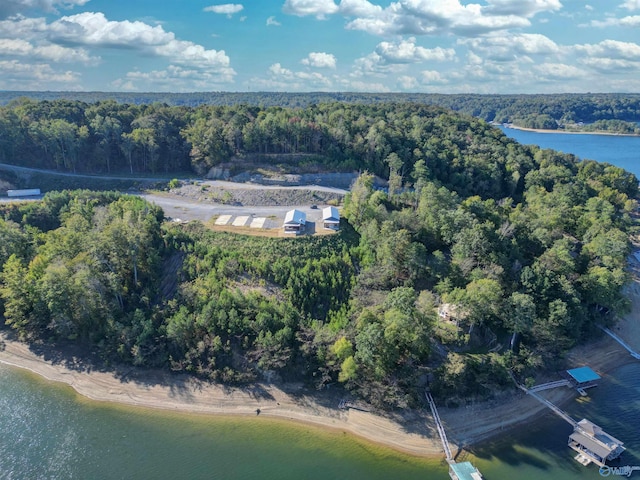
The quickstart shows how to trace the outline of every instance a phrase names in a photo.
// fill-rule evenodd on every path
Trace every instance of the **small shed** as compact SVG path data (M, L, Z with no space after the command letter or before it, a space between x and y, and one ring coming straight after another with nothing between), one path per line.
M460 463L453 463L449 465L449 475L452 480L482 480L483 478L480 472L469 462L462 462Z
M285 233L289 233L298 234L303 232L305 228L306 224L306 214L299 210L295 209L287 212L285 216L283 227Z
M322 210L323 218L323 228L333 230L338 230L340 225L340 216L339 212L337 208L332 206L327 207Z

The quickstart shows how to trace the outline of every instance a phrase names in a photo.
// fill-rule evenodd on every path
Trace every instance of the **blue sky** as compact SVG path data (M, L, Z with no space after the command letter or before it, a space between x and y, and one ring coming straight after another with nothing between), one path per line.
M0 0L0 90L168 91L352 91L381 92L482 93L640 92L640 0L395 0L248 0L231 3L195 0Z

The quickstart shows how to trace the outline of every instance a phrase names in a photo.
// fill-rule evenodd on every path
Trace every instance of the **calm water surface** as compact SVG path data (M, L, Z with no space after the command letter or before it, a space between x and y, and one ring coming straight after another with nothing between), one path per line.
M175 414L93 402L76 395L70 388L45 381L30 373L0 365L0 479L176 479L180 478L201 479L447 479L446 467L441 460L426 460L407 456L364 442L342 433L260 418L251 419ZM499 440L485 443L464 456L481 469L487 480L590 479L601 478L596 467L585 468L573 461L573 452L565 445L572 427L549 414L534 425L506 432ZM587 417L624 442L628 449L622 460L623 465L640 465L640 362L620 368L603 380L600 386L591 390L589 399L574 402L566 408L576 419Z
M623 136L587 134L553 134L535 132L499 127L505 134L523 144L532 144L566 153L571 153L583 159L589 159L613 164L633 173L640 179L640 136L627 137Z

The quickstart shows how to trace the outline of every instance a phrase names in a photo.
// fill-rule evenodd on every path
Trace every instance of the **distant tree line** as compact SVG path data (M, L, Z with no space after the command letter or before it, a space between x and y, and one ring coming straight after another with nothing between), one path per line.
M397 111L399 104L412 105L413 114L431 110L427 106L439 106L490 122L509 123L528 128L580 130L640 134L640 94L486 95L382 94L334 93L228 93L158 94L55 92L35 92L19 97L17 92L0 92L0 122L0 161L73 171L100 172L159 173L200 171L212 164L226 161L235 156L259 153L309 153L331 157L336 165L349 168L353 159L361 153L351 140L376 134L368 131L373 127L367 120L390 108ZM367 166L368 170L379 174L378 169Z
M190 119L173 131L191 145L188 157L194 168L205 170L241 148L264 154L293 152L310 154L319 166L363 169L345 202L343 227L337 235L290 239L269 239L211 232L198 222L184 226L163 222L162 211L138 198L114 193L51 192L41 202L2 205L0 209L0 304L6 323L22 337L74 341L94 346L106 358L144 366L162 366L225 382L249 382L265 376L304 381L319 388L336 381L376 405L386 407L415 405L428 377L433 377L432 388L452 403L469 396L486 397L510 384L509 369L523 380L542 368L557 368L566 350L594 334L598 323L611 324L628 306L622 290L629 277L625 269L638 189L638 178L620 168L516 143L483 121L427 106L411 104L332 104L290 109L247 107L178 107L93 104L100 118L126 118L126 112L145 112L136 128L152 130L172 115ZM129 167L129 162L105 143L100 148L103 167L109 150L111 169ZM76 103L61 102L69 118L88 118ZM374 188L373 171L389 180L386 191ZM436 312L446 304L454 315L444 320ZM131 159L135 172L146 167L142 158ZM53 117L33 115L33 122L50 123ZM167 150L178 138L165 136ZM42 104L26 102L27 110Z

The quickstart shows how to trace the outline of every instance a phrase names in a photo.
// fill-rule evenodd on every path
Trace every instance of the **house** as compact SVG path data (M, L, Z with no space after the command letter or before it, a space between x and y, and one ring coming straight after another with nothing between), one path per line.
M568 378L572 384L578 391L582 395L586 395L585 389L596 386L598 381L601 377L588 366L584 366L566 371Z
M284 233L289 233L298 234L304 232L306 224L306 214L299 210L295 209L287 212L285 216L283 227Z
M337 207L330 206L323 209L322 213L322 217L323 225L324 229L334 230L338 230L340 225L340 215Z
M585 465L591 462L595 463L601 467L605 466L606 460L612 460L618 457L625 449L622 442L603 431L602 428L594 424L587 419L583 419L578 423L573 432L569 437L568 446L578 453L577 460Z

